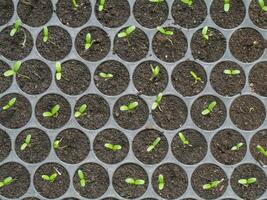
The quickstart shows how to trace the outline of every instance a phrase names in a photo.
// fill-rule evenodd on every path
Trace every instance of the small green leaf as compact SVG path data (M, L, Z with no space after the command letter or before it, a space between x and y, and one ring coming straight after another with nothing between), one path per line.
M58 149L59 147L59 145L62 139L60 140L55 140L53 144L54 149Z
M78 170L78 175L80 179L85 179L85 176L83 172L81 171L83 170Z
M81 107L80 105L79 112L83 114L86 110L87 109L87 105L85 104L84 103Z
M247 180L245 179L242 179L238 180L239 185L240 184L245 185L247 184Z
M3 182L0 182L0 187L1 189L4 185L5 186Z
M104 10L105 0L99 0L98 12L99 11L100 12Z
M29 144L31 140L31 136L32 137L30 134L26 136L25 143Z
M82 114L81 112L77 111L76 111L74 115L75 118L79 118Z
M121 150L122 149L121 145L114 145L113 148L114 151Z
M86 50L90 48L92 46L93 42L92 41L92 37L90 33L87 33L86 35L85 44L85 48Z
M43 113L43 117L46 117L44 118L48 117L52 117L54 115L50 112L45 112Z
M180 133L179 131L178 135L183 144L184 145L188 145L189 143L189 142L181 131Z
M126 183L131 184L135 184L135 180L132 178L126 178L125 181Z
M214 101L210 103L208 107L208 108L211 112L215 107L217 104L217 103L218 102Z
M126 30L127 35L129 35L137 28L134 26L129 26Z
M51 112L53 116L58 113L60 109L60 105L55 105L51 110Z
M16 33L20 27L21 25L21 21L18 19L17 19L10 33L10 36L13 37Z
M230 5L229 0L224 0L224 11L227 12L230 10Z
M152 103L152 108L150 109L154 110L160 105L155 101Z
M129 110L133 110L134 109L138 106L138 102L131 102L128 106Z
M85 187L86 183L86 180L84 179L80 179L80 183L81 187Z
M212 188L210 184L204 184L203 187L204 190L208 190Z
M12 177L8 177L4 179L4 182L3 180L4 185L8 185L13 182L13 178Z
M135 185L144 185L145 183L145 181L141 179L137 179L136 181L135 179Z
M190 8L192 6L193 0L181 0L181 2L189 6Z
M25 150L27 148L28 144L27 143L23 143L20 148L21 151Z
M62 76L62 74L60 73L56 73L56 80L59 80L57 81L61 80Z
M120 32L118 35L119 38L122 38L127 36L127 33L125 32Z
M162 174L161 173L158 177L158 188L159 190L163 190L164 188L165 183L164 182L164 178Z
M20 61L16 61L12 67L13 70L16 74L18 72L21 66L22 62Z
M248 179L247 180L248 184L251 184L256 182L258 180L255 178L250 178Z
M202 35L207 41L209 39L208 28L208 26L205 26L202 30Z
M41 176L43 180L48 181L50 181L50 177L47 175L43 175Z
M56 178L58 175L59 174L55 173L50 176L50 181L53 182Z
M201 114L204 115L204 116L209 114L210 112L210 110L208 109L204 109Z
M49 33L48 28L46 25L43 29L43 41L45 44L48 40L48 37Z
M128 109L129 111L128 106L124 105L120 107L120 110L123 111L128 111Z
M15 104L17 99L16 98L12 98L8 103L8 104L10 107L14 105Z
M159 27L158 25L157 30L164 35L169 36L173 35L175 33L172 31L167 30L163 27Z
M15 75L15 72L12 70L8 70L4 72L4 76L7 77Z

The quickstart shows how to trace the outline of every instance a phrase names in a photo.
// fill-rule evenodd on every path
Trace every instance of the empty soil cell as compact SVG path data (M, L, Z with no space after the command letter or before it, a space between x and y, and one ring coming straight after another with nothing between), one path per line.
M121 197L129 199L133 199L141 197L146 191L148 186L148 176L145 170L140 166L136 164L132 163L126 163L117 168L113 175L112 180L113 187L115 190ZM126 179L129 178L136 180L143 180L145 184L138 185L126 183Z
M13 15L14 9L14 5L12 0L3 0L1 2L0 0L0 5L1 9L0 12L0 26L4 25L5 24L10 20Z
M194 0L192 4L192 6L188 6L188 5L180 1L176 0L173 4L171 9L173 20L174 18L174 23L179 25L183 27L188 29L193 28L195 28L201 24L206 19L207 13L207 8L206 4L204 0Z
M152 179L152 185L155 192L160 196L165 199L176 199L183 195L185 192L187 188L188 184L188 179L186 173L183 168L179 166L172 163L169 163L161 165L153 172ZM162 175L165 183L163 189L159 191L158 180L159 175Z
M59 128L63 126L69 121L71 113L71 110L69 102L63 97L57 94L47 94L39 99L36 105L35 109L35 113L36 117L40 124L46 128L50 129L54 129ZM43 114L45 112L51 112L52 108L53 108L57 105L61 106L60 107L59 110L56 114L51 117L44 117Z
M142 127L146 122L148 118L149 114L149 109L146 103L141 97L135 95L129 94L131 95L126 95L119 98L116 102L113 109L113 117L120 127L131 130L134 130ZM126 106L135 102L139 103L138 104L138 105L135 109L126 111L122 111L121 112L120 107L126 105Z
M261 168L254 164L246 163L235 168L231 176L230 183L233 190L240 198L247 200L252 200L257 199L261 196L263 195L267 188L267 180L265 172ZM247 186L245 186L237 182L241 179L247 179L249 178L256 178L256 182Z
M53 61L58 61L63 59L70 53L72 46L72 40L70 34L64 29L58 26L48 26L48 33L49 33L47 42L43 42L44 33L43 35L43 30L41 30L36 39L36 47L41 56L48 60Z
M226 112L226 108L222 100L215 96L211 95L204 95L195 100L191 108L191 116L194 123L200 128L206 130L214 130L220 127L224 122L226 118L227 113ZM202 115L203 110L207 109L208 107L212 102L216 102L216 105L210 113L206 115Z
M20 159L28 163L38 163L46 159L50 152L51 146L51 144L48 136L45 132L40 129L36 128L29 128L27 129L22 131L16 138L15 145L15 149L16 153ZM31 135L30 143L28 144L24 150L21 150L22 145L25 143L26 137L29 135Z
M32 59L33 60L28 60L22 63L22 64L16 76L16 81L21 90L28 94L33 95L35 95L40 94L44 92L49 88L52 81L52 75L49 67L47 64L40 60Z
M182 62L177 65L172 72L171 78L173 87L175 88L177 92L184 96L193 96L198 94L203 91L206 85L207 81L207 76L205 70L201 65L194 61L190 61L188 60L183 62ZM193 75L196 75L199 79L196 80Z
M17 13L19 17L23 23L33 27L37 27L45 25L50 19L52 17L53 11L53 5L51 1L52 0L19 0L17 7Z
M66 163L73 164L75 164L81 162L88 156L90 149L90 142L86 134L79 130L78 129L70 128L71 129L66 129L60 132L57 136L55 140L60 141L59 146L58 148L54 149L59 159Z
M232 103L230 109L230 117L234 125L240 129L249 131L250 130L254 130L258 128L262 125L264 121L266 116L266 112L264 104L257 97L250 95L242 95L235 99Z
M238 163L242 161L246 154L247 149L247 145L244 137L238 132L232 129L226 129L219 131L212 139L210 146L212 154L215 158L218 161L223 164L228 165L233 165ZM232 150L233 147L238 145L238 144L242 143L242 146L238 149Z
M164 66L161 64L155 61L150 60L140 63L135 69L133 75L133 82L135 87L141 95L142 94L150 96L154 96L165 90L167 86L168 82L168 73ZM154 69L159 66L159 72L158 76L154 77L153 75L152 68Z
M36 171L33 178L33 182L34 186L38 193L44 197L45 198L52 199L57 198L61 196L68 190L70 183L70 178L68 173L66 169L61 165L57 163L46 163L42 165L36 170ZM54 174L57 174L56 178L52 181L48 181L43 179L42 176L45 175L50 176Z
M20 128L26 125L30 119L32 114L32 110L31 105L28 99L25 97L19 94L15 93L11 93L4 96L0 99L0 103L1 107L0 112L0 123L7 128L14 129ZM14 98L16 98L14 105L9 108L5 110L3 108L4 106L8 105L9 101L10 101Z
M266 129L258 131L256 134L254 134L250 142L250 151L255 160L257 160L262 166L267 165L267 157L263 155L263 154L258 151L256 147L259 145L263 147L266 151L267 147L267 129Z
M15 162L9 162L0 166L0 179L1 181L9 177L11 177L13 181L8 185L4 186L0 188L0 195L1 195L7 198L17 199L22 196L26 193L30 185L30 174L26 168L20 164Z
M150 165L159 163L164 159L167 154L168 150L168 142L164 134L157 130L153 129L144 129L135 136L132 144L132 148L135 156L138 160L145 164L149 164ZM148 148L159 138L160 138L160 140L158 144L154 146L153 150L148 151Z
M242 90L245 86L246 78L244 71L241 66L234 62L230 61L222 61L215 65L215 66L212 70L210 77L210 81L213 88L217 93L223 96L228 96L230 97L239 94L241 94ZM227 74L224 73L225 70L231 70L231 71L235 70L239 70L239 74L235 74L231 75Z
M56 5L56 13L59 19L64 25L72 27L79 27L87 23L91 15L92 11L91 4L89 0L82 0L76 1L77 5L77 9L73 4L72 1L64 0L59 0Z
M184 135L184 136L189 143L190 144L183 144L178 134L176 134L173 138L171 145L171 149L174 156L178 161L184 164L191 165L196 164L203 160L207 153L208 145L206 140L204 136L199 132L193 129L187 129L179 131Z
M165 30L174 32L173 33L173 35L169 35L167 36L158 31L153 38L152 43L152 47L153 51L158 58L163 61L172 63L177 61L184 57L187 51L188 47L187 39L186 38L183 32L176 28L172 27L165 27Z
M0 54L6 58L10 60L19 60L23 59L28 56L31 52L33 47L33 39L29 31L25 28L21 26L19 30L16 32L14 36L10 36L10 33L13 28L13 25L5 28L0 32Z
M127 36L119 39L118 34L117 34L114 40L113 50L115 54L117 54L122 60L130 62L135 62L140 60L146 57L148 53L149 47L149 40L147 36L144 31L139 28L136 28L131 34ZM127 26L119 31L119 33L122 31L126 31L124 30L128 28Z
M257 26L261 28L266 29L267 27L267 12L263 11L259 5L258 0L252 0L251 2L250 0L249 11L249 16L252 22Z
M126 157L129 151L129 142L125 134L120 131L116 129L106 129L98 133L94 141L93 146L94 151L98 159L105 163L110 164L115 164L120 162L124 160ZM121 149L119 149L113 150L104 146L107 144L116 145L120 145Z
M169 11L167 2L164 0L159 3L157 2L153 2L145 0L136 0L134 4L133 10L133 14L137 22L141 25L147 28L156 28L156 27L161 25L167 20Z
M61 80L56 80L56 83L60 90L66 94L71 95L77 95L81 94L87 90L90 84L91 80L91 74L88 68L83 62L76 60L70 60L63 62L61 65L62 70L61 72L62 76Z
M247 63L255 61L261 57L265 49L265 42L263 36L256 30L252 28L242 28L235 30L235 31L231 36L229 43L229 48L232 55L237 59L242 62Z
M104 26L111 28L113 28L121 26L127 21L130 15L130 6L127 0L106 0L104 5L104 9L101 11L99 11L99 6L96 2L95 7L95 13L96 17L100 23ZM100 0L97 1L100 2Z
M230 2L230 7L228 12L225 12L224 9L224 2L219 0L213 0L213 1L210 8L210 15L213 21L219 26L223 28L230 29L234 28L240 25L243 21L245 17L246 11L245 4L244 6L243 0L236 0L232 2Z
M206 62L213 62L217 61L224 55L226 48L226 40L223 34L218 30L214 28L208 27L208 33L207 33L209 37L208 40L203 37L202 33L202 29L197 30L193 35L191 42L191 49L194 59L200 60Z
M109 186L109 177L107 171L101 166L95 163L86 163L79 167L78 170L80 170L84 173L86 182L85 187L81 187L80 183L80 179L78 175L78 172L76 171L74 176L73 179L74 188L82 197L90 199L95 199L101 197L107 190Z
M102 29L98 27L94 26L90 26L83 29L77 34L75 41L75 47L80 57L88 61L95 62L101 60L105 57L106 57L110 50L111 43L108 34ZM91 35L92 40L92 44L90 48L89 49L85 49L85 40L86 36L89 32Z
M266 97L267 95L267 62L265 61L261 62L260 62L254 65L250 71L249 76L249 83L251 90L259 95Z
M1 129L0 130L0 162L1 162L7 158L11 151L11 140L9 136L6 132Z
M10 66L5 62L1 60L0 61L0 67L1 65L0 70L0 93L2 93L6 91L11 85L13 81L12 77L6 77L4 76L4 72L5 72L9 70L10 70Z
M193 189L196 193L199 196L204 199L216 199L222 196L225 192L227 188L228 184L228 179L223 169L216 165L211 163L206 163L197 167L193 173L191 178L191 182ZM214 181L220 181L220 182L217 186L217 187L207 190L203 189L203 185L208 184L209 184Z
M104 62L99 65L98 66L95 71L94 78L95 84L98 90L102 93L106 95L113 96L118 95L125 91L127 88L129 84L130 80L129 73L127 69L123 64L118 61L114 60L109 60ZM109 74L113 74L111 78L104 77L99 73L105 73L105 75Z
M187 118L188 114L187 106L186 105L184 101L180 98L176 96L172 95L164 95L161 100L160 104L156 109L152 111L152 116L156 124L160 127L166 130L173 130L181 127L185 122Z
M77 122L84 128L89 129L94 129L92 130L98 129L104 126L107 122L110 116L110 110L108 102L105 99L99 95L93 94L89 94L80 98L76 103L74 110L76 111L84 104L88 105L87 106L85 113L83 113L80 117L76 118Z

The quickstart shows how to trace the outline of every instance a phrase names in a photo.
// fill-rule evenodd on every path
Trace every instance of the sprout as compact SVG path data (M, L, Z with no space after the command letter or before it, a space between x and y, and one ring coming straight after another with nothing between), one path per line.
M46 181L50 182L54 182L56 179L58 175L58 173L56 172L50 175L51 176L47 175L42 175L41 178Z
M227 12L229 11L230 7L230 0L224 0L224 11Z
M83 115L86 114L87 105L85 104L84 104L80 106L78 110L79 111L76 111L74 115L76 119L77 118L78 118Z
M74 10L77 10L78 7L77 0L72 0L72 6Z
M98 9L99 13L100 12L104 10L105 0L99 0Z
M152 110L154 110L158 107L160 111L162 111L160 107L160 105L162 98L163 94L161 93L160 93L156 96L156 100L153 102L152 106Z
M245 144L241 142L239 143L238 143L231 148L232 151L235 151L240 149L240 148Z
M8 101L8 102L5 106L1 107L4 109L2 110L7 110L14 106L14 104L15 104L17 99L16 98L12 98L12 99Z
M15 23L12 29L11 28L10 36L12 37L17 33L21 26L21 22L18 18L15 22Z
M25 150L30 144L31 140L31 136L32 137L29 133L24 140L24 143L21 145L20 150L22 151Z
M247 187L255 183L256 183L257 179L255 178L249 178L245 179L239 179L238 182L240 184L246 187Z
M224 74L232 76L232 75L236 75L240 74L240 70L229 69L225 69L224 72Z
M138 102L131 102L127 105L122 105L120 108L121 111L131 111L137 108L138 104Z
M62 76L62 70L61 63L60 62L56 62L55 69L56 67L56 80L59 80L57 81L61 80Z
M164 177L161 173L158 177L158 188L159 190L163 190L165 185Z
M184 145L193 146L191 145L190 145L189 141L184 135L182 132L179 132L178 135L179 138L183 144Z
M264 0L258 0L258 3L261 9L261 10L266 12L267 10L267 6L265 6Z
M125 182L131 185L144 185L145 183L145 181L141 179L127 178L126 177Z
M267 157L267 150L263 149L265 148L260 145L257 145L256 148L256 150L264 156Z
M86 182L85 175L82 170L78 170L78 173L77 171L80 181L80 185L81 187L85 187L87 180Z
M134 26L129 26L129 27L120 32L118 35L119 38L127 37L137 28Z
M218 102L214 101L210 103L207 108L203 110L201 114L205 116L206 115L210 114L213 110L217 104L217 103Z
M109 73L106 73L100 72L98 76L106 80L111 79L109 78L113 78L113 74Z
M85 39L85 48L87 51L90 47L91 49L91 47L95 41L96 40L92 40L92 37L90 33L87 33Z
M21 66L22 62L20 61L16 61L14 65L13 65L11 69L4 72L4 76L7 77L12 76L17 74Z
M155 3L161 3L165 1L163 0L149 0L150 2Z
M60 106L58 105L56 105L52 107L51 111L48 111L43 113L43 117L47 118L48 117L57 117L60 109Z
M208 26L205 26L202 30L202 36L205 40L209 40L209 33Z
M148 146L147 151L148 152L152 152L150 151L154 150L161 140L160 136L159 138L158 136L153 142L153 143Z
M55 140L53 144L54 149L59 149L59 146L60 144L63 139L62 137L60 140Z
M217 180L216 180L203 185L202 187L204 190L208 190L216 188L224 179L220 180L221 181Z
M43 29L43 42L46 43L48 41L49 33L47 26L46 25Z
M151 67L152 75L150 79L151 82L154 78L155 78L159 76L160 71L160 67L158 66L152 67L154 66L150 65Z
M158 26L157 29L159 32L166 36L169 36L174 34L174 32L172 31L166 30L165 28L161 27Z
M8 177L4 179L5 180L0 181L0 188L2 188L2 187L10 185L14 180L12 177Z
M192 7L193 0L182 0L180 1L190 7Z
M121 145L116 145L109 143L105 143L104 146L105 147L110 150L114 151L114 152L122 149Z
M199 77L197 75L194 71L190 71L191 76L194 78L195 82L195 84L199 81L203 82L201 81L203 80Z

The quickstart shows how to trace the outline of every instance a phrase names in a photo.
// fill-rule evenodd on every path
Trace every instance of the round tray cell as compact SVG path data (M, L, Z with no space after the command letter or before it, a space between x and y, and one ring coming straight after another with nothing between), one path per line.
M25 198L21 199L23 200L41 200L39 198L33 197L27 197Z
M267 165L267 158L260 149L262 149L267 150L267 129L265 129L257 132L252 138L250 142L250 151L255 160L259 162L262 165ZM257 147L258 145L258 149Z
M249 10L249 16L252 22L257 26L263 29L266 29L267 27L267 12L263 11L259 5L259 1L257 0L252 0L250 1ZM265 4L266 6L266 3Z
M0 4L1 9L0 12L0 26L4 25L4 24L8 23L8 22L11 18L13 16L14 10L14 5L12 0L3 0L5 1L1 1Z
M251 88L253 92L257 93L259 95L266 97L267 95L267 78L266 80L267 74L267 62L265 61L261 62L260 62L254 65L252 69L250 71L249 76L249 80L250 88Z
M72 197L68 197L68 198L61 199L64 200L80 200L80 199Z
M9 65L5 62L1 60L0 61L0 93L2 93L6 91L11 85L13 81L12 76L7 77L5 76L4 75L5 72L9 70L10 70L10 69Z
M11 140L9 136L6 132L1 129L0 130L0 162L1 162L10 154L11 150Z

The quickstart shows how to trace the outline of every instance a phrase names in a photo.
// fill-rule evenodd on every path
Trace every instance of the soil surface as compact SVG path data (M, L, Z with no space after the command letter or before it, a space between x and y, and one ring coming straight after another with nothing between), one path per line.
M4 76L4 72L7 72L5 71L10 70L10 66L5 62L1 60L0 61L0 93L2 93L6 91L11 85L13 81L12 77L6 77Z
M41 200L39 198L33 197L27 197L25 198L21 199L23 200Z
M258 94L259 95L266 97L267 95L267 63L265 60L264 62L260 62L255 65L254 65L249 74L249 83L252 91Z
M69 198L65 198L62 200L80 200L78 198L70 197Z
M262 10L259 5L258 0L252 0L250 1L249 10L249 16L253 23L257 26L261 28L266 29L267 27L267 12L262 11ZM265 4L266 6L266 3Z
M250 143L250 151L255 160L256 160L262 165L267 165L267 157L262 154L258 152L256 148L258 144L259 145L262 146L266 151L267 147L267 129L263 129L265 130L261 130L255 134L254 135L251 140Z
M14 5L12 0L1 0L0 3L1 10L0 11L0 26L1 26L7 23L11 18L13 14L14 10Z
M0 162L1 162L10 154L11 150L11 140L8 134L4 131L0 129Z

